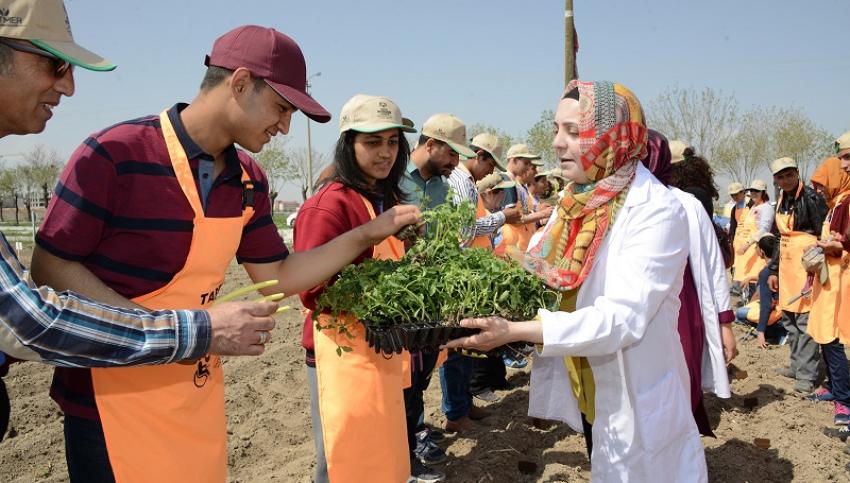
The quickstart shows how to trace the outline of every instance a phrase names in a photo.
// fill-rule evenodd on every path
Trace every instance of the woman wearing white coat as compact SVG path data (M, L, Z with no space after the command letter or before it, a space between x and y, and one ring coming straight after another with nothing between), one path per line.
M530 414L567 421L577 432L582 429L579 405L593 424L592 481L707 481L704 453L689 405L688 376L677 327L682 276L688 255L688 237L681 235L687 220L679 201L637 161L645 156L646 128L640 104L631 92L619 84L572 81L555 114L555 147L565 176L572 181L536 249L526 260L549 284L565 290L562 312L539 311L540 321L510 322L494 317L464 321L465 326L483 329L479 334L449 343L450 347L466 346L485 350L512 341L522 340L543 344L533 368Z

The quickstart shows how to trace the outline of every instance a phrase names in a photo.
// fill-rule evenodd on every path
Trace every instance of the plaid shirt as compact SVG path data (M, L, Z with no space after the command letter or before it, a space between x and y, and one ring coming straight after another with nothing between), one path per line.
M478 198L478 194L475 182L472 176L466 168L462 165L458 165L452 172L448 179L448 183L453 192L453 200L455 204L459 204L465 201L469 201L475 206L477 206ZM497 231L505 222L505 215L503 211L498 211L489 215L476 219L474 236L481 236L488 235Z
M46 286L39 287L30 278L4 235L0 234L0 344L0 350L17 356L23 352L30 354L26 359L39 360L63 367L104 367L137 364L154 364L196 359L204 355L209 348L211 337L210 317L205 311L167 310L148 312L142 310L111 308L70 292L59 293ZM21 344L30 350L21 349Z

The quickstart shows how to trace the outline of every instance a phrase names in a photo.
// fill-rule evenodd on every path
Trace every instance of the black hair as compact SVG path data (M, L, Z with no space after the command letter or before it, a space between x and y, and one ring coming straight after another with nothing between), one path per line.
M573 99L579 102L580 98L580 95L578 87L575 87L572 89L564 95L562 99L568 99L566 98Z
M8 75L12 74L14 65L13 60L14 50L8 46L0 43L0 75Z
M341 134L336 144L334 152L333 169L330 180L338 182L356 191L374 202L382 201L384 211L405 201L405 197L399 185L409 162L409 144L403 133L399 130L399 143L398 154L387 178L381 180L377 180L374 186L369 184L365 179L362 172L357 163L354 147L354 139L359 132L350 130Z
M711 199L718 200L720 195L714 182L714 174L713 170L707 161L703 157L692 155L688 156L686 148L686 159L680 162L671 164L671 174L670 185L682 189L693 186L701 188L707 192Z
M757 243L759 248L763 251L765 255L768 259L772 259L775 253L777 240L775 236L762 236Z
M233 74L234 71L224 68L216 66L209 66L202 80L200 87L200 91L207 91L221 84L226 79ZM264 79L260 77L256 77L252 75L252 79L255 92L260 92L267 85Z

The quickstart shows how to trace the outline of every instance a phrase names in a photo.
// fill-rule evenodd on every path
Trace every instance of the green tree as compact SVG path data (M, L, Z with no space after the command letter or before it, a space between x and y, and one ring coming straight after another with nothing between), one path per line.
M487 124L481 123L477 123L468 127L467 132L470 139L481 133L487 132L493 134L498 138L503 149L502 157L505 164L507 160L504 158L511 145L522 141L520 141L519 137L515 137L502 130Z
M774 141L776 157L788 156L796 160L798 164L801 178L807 179L810 170L831 154L833 137L829 132L818 126L801 110L796 108L778 110L774 127Z
M757 107L741 116L736 132L717 147L710 162L717 173L727 176L730 180L740 182L747 186L752 182L759 170L767 163L775 157L774 132L778 114L778 109L774 107Z
M540 154L545 167L549 169L559 167L559 163L554 149L552 145L554 134L553 135L554 112L551 110L544 110L541 114L540 119L528 130L527 134L526 143L532 153Z

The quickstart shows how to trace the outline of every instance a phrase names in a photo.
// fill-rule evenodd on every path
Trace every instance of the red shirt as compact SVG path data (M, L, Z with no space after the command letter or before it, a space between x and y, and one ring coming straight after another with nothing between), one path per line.
M124 297L133 298L156 290L166 285L184 265L192 239L194 213L175 176L157 115L124 122L106 129L87 138L74 153L66 166L47 209L44 221L36 237L39 246L59 257L80 262L104 283ZM271 218L266 175L247 153L230 146L225 151L225 168L215 180L207 197L205 215L211 217L235 217L241 215L243 198L242 166L254 182L254 215L244 229L236 257L239 262L264 263L284 259L289 253ZM93 419L98 419L89 369L56 368L50 394L67 414ZM189 136L179 116L186 104L177 104L168 111L169 118L189 159L199 194L201 189L198 177L199 160L212 160Z
M305 251L322 245L342 234L370 221L370 217L366 207L358 192L334 181L324 186L299 209L294 230L294 251ZM306 315L302 335L302 345L307 351L307 365L313 365L313 321L311 315ZM323 284L300 294L302 305L311 310L316 309L315 301L327 285ZM372 249L367 249L351 263L358 264L372 256ZM380 213L377 206L375 212Z

